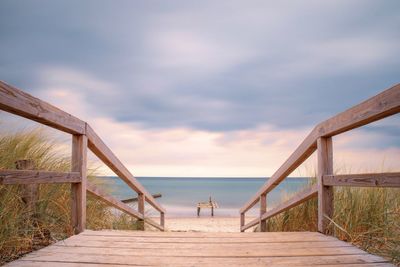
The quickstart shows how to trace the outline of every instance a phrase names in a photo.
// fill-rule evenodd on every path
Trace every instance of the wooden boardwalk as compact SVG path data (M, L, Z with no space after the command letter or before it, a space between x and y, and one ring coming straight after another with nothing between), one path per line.
M108 231L91 231L87 230L82 233L35 252L29 254L18 260L8 264L7 266L29 266L36 267L58 266L65 267L80 266L84 267L113 266L267 266L393 266L380 257L369 254L347 243L332 237L312 232L221 233L179 232Z

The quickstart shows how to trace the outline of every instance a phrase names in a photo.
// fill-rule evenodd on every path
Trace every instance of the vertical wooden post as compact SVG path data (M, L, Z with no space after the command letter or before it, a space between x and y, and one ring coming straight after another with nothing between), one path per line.
M72 221L72 226L75 234L79 233L85 230L86 224L86 197L87 163L87 135L72 135L72 158L71 167L72 171L81 173L82 181L81 183L75 183L71 184L72 213L71 217Z
M160 225L163 227L165 227L165 214L166 213L162 212L160 214Z
M262 194L260 197L260 232L266 232L266 220L261 220L261 216L265 213L266 213L267 209L267 198L266 194Z
M144 217L145 207L144 209L145 201L145 197L143 193L138 193L138 209L139 213L143 215ZM144 220L140 219L138 221L138 230L144 230Z
M328 234L328 228L329 220L325 217L332 218L333 214L333 188L330 186L324 186L322 182L322 175L333 174L333 156L332 137L320 137L317 141L318 173L317 172L318 194L318 231L325 234Z
M240 231L243 232L245 231L241 229L243 228L242 227L245 225L245 213L241 213L240 216Z
M22 185L23 190L22 195L22 199L28 207L29 211L34 211L35 206L38 199L38 194L39 184L25 184L27 185ZM21 170L34 170L35 168L34 161L32 160L19 160L15 161L16 169Z

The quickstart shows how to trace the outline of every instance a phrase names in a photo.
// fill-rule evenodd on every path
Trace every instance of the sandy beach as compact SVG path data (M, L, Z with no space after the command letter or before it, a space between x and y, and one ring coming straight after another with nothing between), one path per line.
M191 217L189 218L166 218L165 223L167 231L192 232L239 232L240 217ZM254 218L247 218L248 222Z

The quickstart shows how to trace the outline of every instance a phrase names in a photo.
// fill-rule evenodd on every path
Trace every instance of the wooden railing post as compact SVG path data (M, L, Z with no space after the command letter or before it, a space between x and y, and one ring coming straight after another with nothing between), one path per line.
M324 186L322 181L323 175L331 175L333 172L333 158L332 137L320 137L317 141L317 150L318 166L317 180L318 188L318 231L325 234L328 234L328 228L329 220L326 218L332 218L333 214L333 188L330 186Z
M72 154L71 167L72 171L80 173L82 179L80 183L75 183L71 184L71 193L72 205L71 212L72 226L75 234L79 233L85 230L86 224L86 204L87 164L87 145L88 141L86 135L73 135L72 140Z
M245 213L243 212L241 213L240 214L240 231L243 232L245 231L241 229L243 228L242 227L245 225Z
M145 204L145 197L143 193L138 193L138 212L144 216L145 210L144 206ZM144 220L140 219L138 221L138 230L144 230Z
M267 209L267 195L265 194L261 194L260 199L260 222L259 226L260 228L260 232L266 232L266 220L262 220L261 217L266 213Z
M165 214L166 213L162 212L160 214L160 224L164 229L165 225Z
M25 203L30 211L34 211L35 206L38 199L38 194L39 184L25 184L27 185L23 185L22 199ZM33 160L19 160L15 161L16 169L21 170L33 170L35 169L35 165Z

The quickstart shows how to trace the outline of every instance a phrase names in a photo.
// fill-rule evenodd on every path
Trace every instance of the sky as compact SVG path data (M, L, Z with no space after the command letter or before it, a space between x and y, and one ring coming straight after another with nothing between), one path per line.
M228 176L263 177L272 175L289 156L316 124L400 82L400 1L337 0L333 1L93 1L1 0L0 8L0 79L50 103L88 122L129 169L137 176ZM356 131L334 138L334 159L337 172L391 170L400 170L400 123L399 114ZM20 121L1 112L2 127L17 127ZM314 168L312 159L296 175L306 175Z

